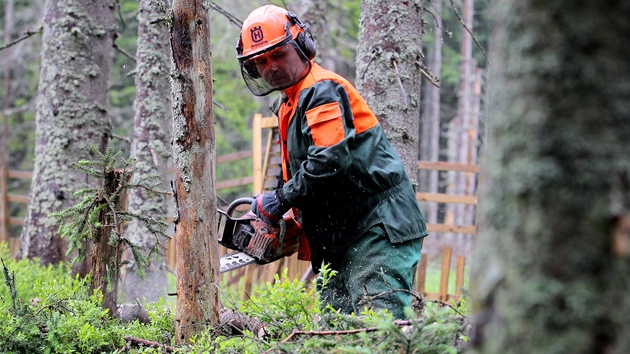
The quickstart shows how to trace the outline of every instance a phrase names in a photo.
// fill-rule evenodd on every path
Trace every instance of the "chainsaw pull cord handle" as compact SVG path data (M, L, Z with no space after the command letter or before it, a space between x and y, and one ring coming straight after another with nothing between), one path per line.
M280 231L278 237L278 243L276 251L276 256L279 255L281 250L282 250L282 246L286 230L286 223L283 217L279 221L279 223Z

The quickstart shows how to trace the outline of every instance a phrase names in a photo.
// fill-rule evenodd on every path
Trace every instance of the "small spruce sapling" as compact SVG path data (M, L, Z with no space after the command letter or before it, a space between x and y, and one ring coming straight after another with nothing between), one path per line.
M122 159L121 168L115 166L122 152L113 153L110 147L103 154L93 145L92 150L98 159L94 161L83 160L73 164L75 168L101 180L101 187L80 189L75 194L83 197L81 202L64 210L50 214L60 223L59 234L69 240L68 255L76 250L77 256L71 261L76 262L84 261L90 241L94 243L94 257L102 257L102 262L93 259L91 268L92 280L91 289L103 291L106 298L103 302L103 307L108 308L113 312L117 302L116 291L121 267L126 263L120 259L125 247L129 247L138 267L140 276L144 267L148 265L150 256L160 248L160 236L168 237L165 232L167 227L166 216L158 215L157 217L140 215L127 212L125 202L127 191L133 188L141 188L146 190L149 197L156 193L167 194L169 193L159 189L160 179L158 175L152 175L132 184L131 177L135 170L133 159ZM147 256L143 256L136 245L123 236L124 224L133 219L138 219L154 235L156 241Z

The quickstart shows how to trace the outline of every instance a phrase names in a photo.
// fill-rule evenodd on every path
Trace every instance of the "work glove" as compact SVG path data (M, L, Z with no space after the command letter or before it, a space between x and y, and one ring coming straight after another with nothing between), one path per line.
M276 190L259 194L251 204L251 211L268 224L273 226L277 225L282 216L289 210L291 206L283 195L282 189L276 189Z

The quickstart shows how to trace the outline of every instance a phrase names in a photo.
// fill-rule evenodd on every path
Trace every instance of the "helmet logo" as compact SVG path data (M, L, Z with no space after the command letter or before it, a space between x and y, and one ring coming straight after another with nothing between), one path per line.
M257 26L250 29L252 41L256 43L262 41L264 37L263 30L262 32L261 26Z

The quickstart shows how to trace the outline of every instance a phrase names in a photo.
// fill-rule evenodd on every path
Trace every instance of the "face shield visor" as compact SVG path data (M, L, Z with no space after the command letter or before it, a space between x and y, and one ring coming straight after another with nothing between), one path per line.
M282 41L253 55L245 56L238 58L241 70L242 77L248 88L255 96L264 96L276 90L282 90L295 85L301 81L307 75L311 68L311 63L309 59L303 52L297 43L291 37L287 37Z

